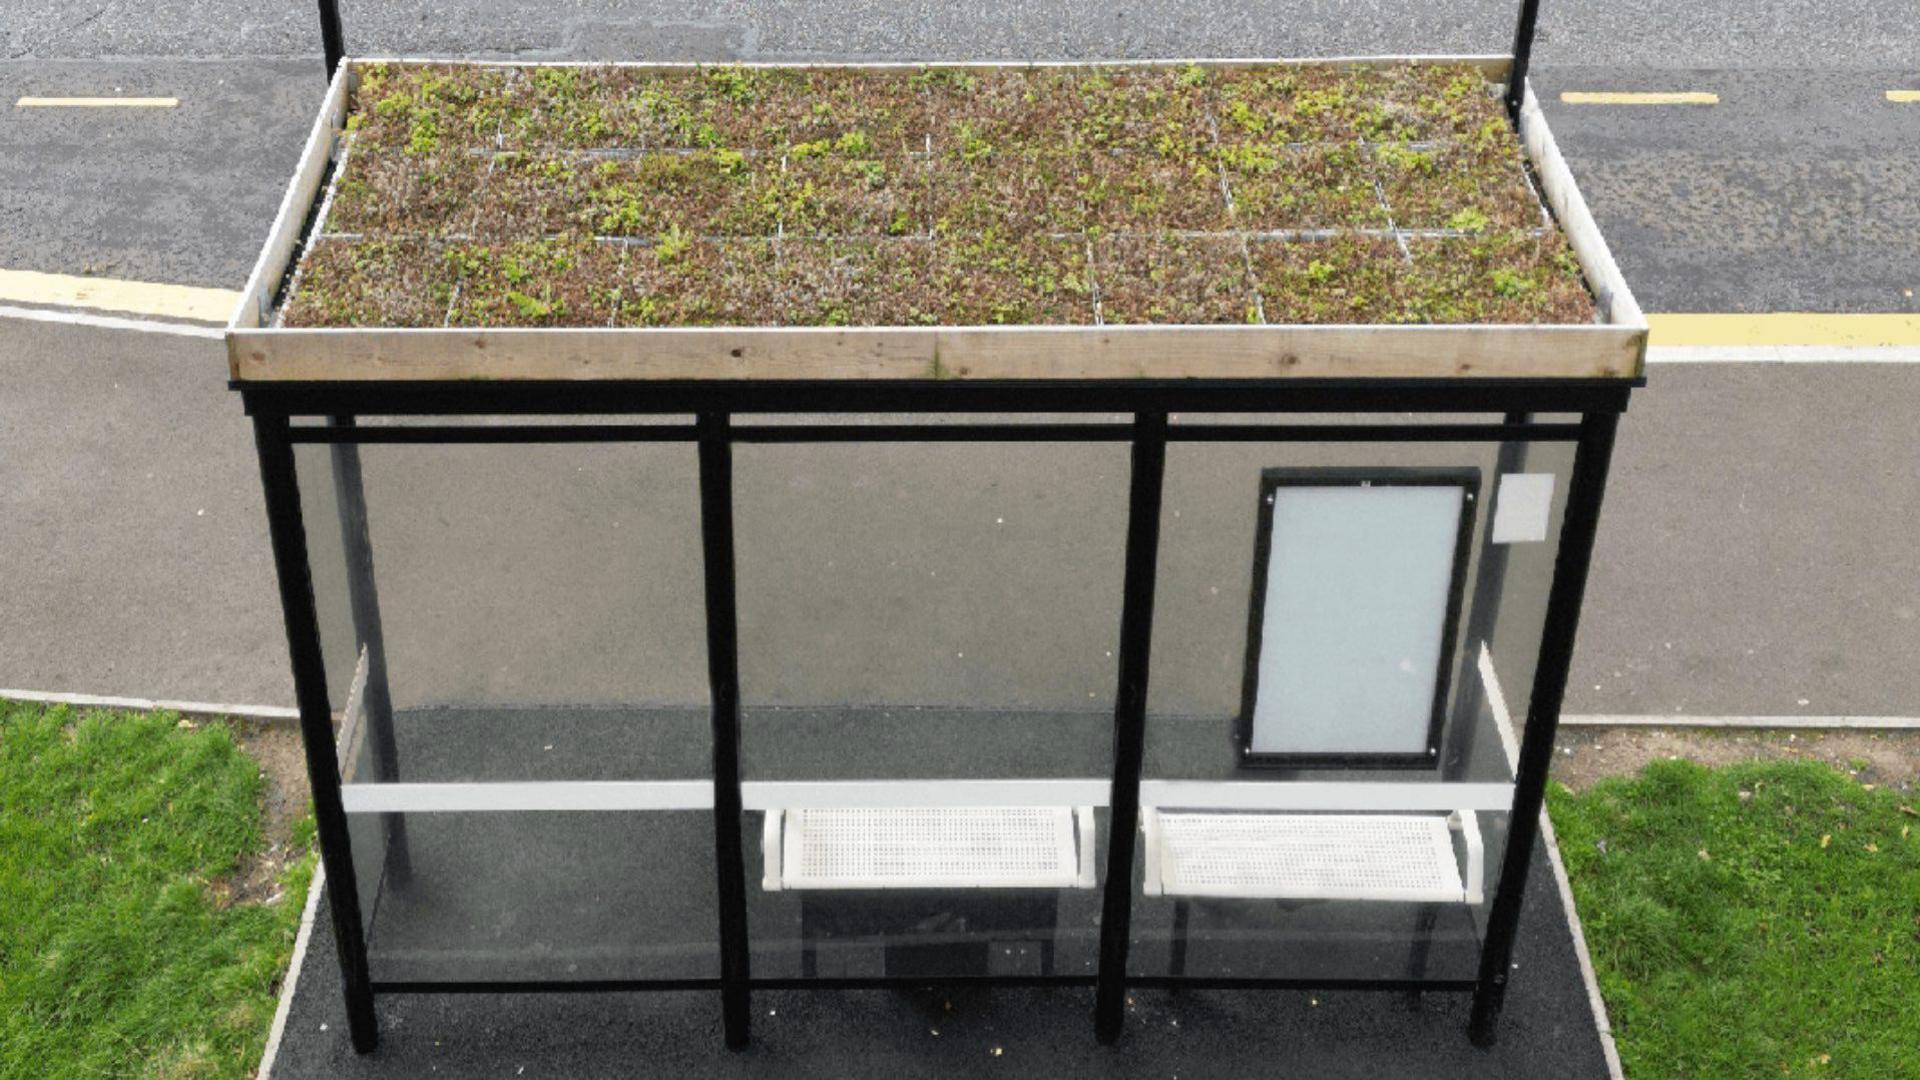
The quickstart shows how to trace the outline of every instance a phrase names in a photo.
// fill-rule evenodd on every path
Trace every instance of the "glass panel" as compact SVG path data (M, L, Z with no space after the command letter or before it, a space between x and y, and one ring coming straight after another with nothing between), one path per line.
M355 591L377 606L382 652L366 700L378 715L382 688L391 708L391 737L397 757L384 775L373 769L377 755L351 740L350 781L448 782L679 779L710 776L710 740L696 450L677 444L476 445L301 445L296 450L330 694L337 713L345 708L368 631L354 620ZM352 504L353 455L358 455L371 572L352 573L339 507Z
M713 820L710 811L667 813L485 812L384 815L404 833L404 845L373 866L356 850L356 871L375 880L376 901L366 911L371 969L374 980L542 980L718 977L716 880L713 868ZM381 815L353 814L349 819L363 827L377 824Z
M1177 443L1169 447L1143 791L1147 814L1130 971L1140 975L1322 979L1473 979L1481 931L1497 881L1512 790L1511 737L1497 721L1500 704L1525 709L1513 679L1531 678L1571 454L1563 443L1503 454L1495 443ZM1436 755L1424 755L1426 711L1378 699L1382 674L1352 671L1328 653L1338 629L1359 656L1409 624L1358 619L1418 610L1425 633L1452 640L1426 672L1446 679ZM1333 519L1330 505L1267 505L1274 469L1289 477L1340 477L1347 485L1359 474L1451 477L1454 506L1466 509L1465 555L1456 586L1452 561L1461 518L1435 512L1415 520L1411 504ZM1546 540L1488 545L1500 474L1523 471L1555 478ZM1251 715L1276 724L1275 745L1291 748L1400 748L1417 729L1423 753L1390 759L1291 758L1276 763L1245 742ZM1253 623L1256 557L1263 520L1273 531L1269 572L1278 575L1279 610ZM1271 711L1255 714L1249 678L1263 664L1283 670ZM1402 634L1395 661L1413 655L1416 635ZM1327 688L1325 681L1343 675L1359 685ZM1446 612L1443 632L1430 627L1435 610ZM1250 626L1265 628L1249 656ZM1416 554L1431 564L1413 581ZM1490 664L1481 662L1487 640L1495 640ZM1416 532L1432 541L1409 553Z
M746 792L752 867L760 872L749 898L756 975L843 977L1092 974L1097 953L1101 839L1111 766L1112 714L1128 478L1125 444L869 444L741 446L735 450Z
M681 444L461 445L297 446L296 451L331 700L339 720L349 833L376 979L679 978L716 973L710 726L695 448ZM581 781L624 781L613 808L579 801L606 793Z

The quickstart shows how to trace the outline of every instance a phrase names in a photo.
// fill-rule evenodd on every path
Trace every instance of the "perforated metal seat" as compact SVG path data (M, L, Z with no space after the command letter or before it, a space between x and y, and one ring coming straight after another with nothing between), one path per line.
M1150 807L1143 809L1145 894L1167 896L1477 903L1482 899L1484 850L1473 811L1462 811L1449 815L1232 813L1170 812ZM1456 854L1451 832L1463 834L1464 860Z
M769 892L785 889L1094 888L1094 820L1092 807L1028 807L811 808L767 811L764 829L765 887Z

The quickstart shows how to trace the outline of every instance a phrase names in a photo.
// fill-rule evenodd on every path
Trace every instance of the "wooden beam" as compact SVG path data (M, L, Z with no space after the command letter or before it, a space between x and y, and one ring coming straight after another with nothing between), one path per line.
M1609 325L1639 330L1639 353L1630 372L1637 376L1644 371L1646 319L1625 280L1549 128L1537 98L1529 84L1519 120L1519 133L1525 153L1533 165L1547 201L1567 238Z
M262 327L268 305L290 267L309 210L315 204L331 153L334 134L344 126L349 86L354 77L350 65L342 64L336 73L311 130L293 176L269 232L268 239L242 293L242 300L233 313L230 329Z
M244 381L423 380L1052 379L1210 378L1627 378L1638 374L1645 328L1586 325L1399 326L1207 326L875 328L439 329L312 329L236 330L228 335L232 376Z
M453 60L430 57L367 57L350 59L346 66L381 64L457 64L461 66L518 68L541 67L572 68L614 68L643 72L668 72L720 67L791 70L978 70L1112 67L1167 68L1194 66L1227 70L1251 67L1323 66L1343 68L1419 65L1467 65L1480 70L1491 82L1503 79L1511 68L1512 58L1505 54L1392 54L1317 58L1289 58L1227 57L1079 60L1057 60L780 62L776 61L585 61Z

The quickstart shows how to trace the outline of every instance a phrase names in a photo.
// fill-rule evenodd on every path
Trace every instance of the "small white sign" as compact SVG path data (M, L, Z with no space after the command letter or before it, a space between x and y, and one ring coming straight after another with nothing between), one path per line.
M1500 478L1495 504L1492 543L1502 544L1546 541L1548 535L1555 480L1552 473L1506 474Z

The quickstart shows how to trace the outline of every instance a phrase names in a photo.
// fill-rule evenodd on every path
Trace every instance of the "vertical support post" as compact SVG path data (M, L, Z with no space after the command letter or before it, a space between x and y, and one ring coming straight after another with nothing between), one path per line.
M1541 814L1548 772L1575 643L1579 613L1591 560L1618 417L1616 412L1592 412L1583 414L1541 644L1519 756L1514 798L1508 823L1508 836L1496 893L1489 914L1469 1026L1469 1036L1476 1045L1491 1046L1508 982L1512 949Z
M295 468L286 415L255 415L254 423L270 536L286 629L308 773L352 1044L357 1052L366 1053L377 1047L378 1035L357 886L340 786L340 775Z
M1095 1019L1096 1037L1103 1043L1116 1042L1124 1027L1127 967L1130 944L1134 854L1137 838L1152 625L1167 434L1167 414L1157 412L1135 414L1115 714L1113 769L1110 798L1109 855L1103 901Z
M344 38L337 0L319 0L319 9L326 78L330 83L345 53Z
M335 442L330 448L340 532L357 647L365 651L368 667L363 702L375 777L382 782L399 781L398 759L381 617L376 585L359 446L350 442ZM410 875L405 816L397 813L381 815L386 844L385 869L398 884ZM328 418L329 427L349 430L357 425L353 415L339 415Z
M1526 83L1536 31L1540 0L1522 0L1512 52L1512 65L1508 76L1506 103L1511 120L1517 125L1525 97Z
M697 419L708 655L712 716L715 847L717 867L723 1018L726 1045L736 1049L746 1046L750 1037L748 928L742 823L743 813L739 756L740 714L730 418L726 413L702 413Z

